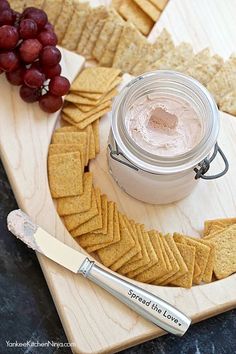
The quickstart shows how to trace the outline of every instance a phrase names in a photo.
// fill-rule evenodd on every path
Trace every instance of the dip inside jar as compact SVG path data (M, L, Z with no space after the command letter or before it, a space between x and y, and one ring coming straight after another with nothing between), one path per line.
M201 119L193 108L189 103L182 100L167 96L165 97L150 94L140 98L129 108L125 118L125 124L128 134L135 143L143 149L155 155L162 156L166 156L170 157L186 153L194 148L201 140L203 136L203 125Z

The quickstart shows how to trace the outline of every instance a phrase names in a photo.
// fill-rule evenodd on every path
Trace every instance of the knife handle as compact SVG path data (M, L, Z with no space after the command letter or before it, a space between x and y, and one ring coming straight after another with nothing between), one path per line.
M191 323L191 319L186 316L181 312L167 302L147 291L121 278L106 271L98 266L87 258L86 259L78 271L94 283L107 291L140 315L164 330L181 337L188 329Z

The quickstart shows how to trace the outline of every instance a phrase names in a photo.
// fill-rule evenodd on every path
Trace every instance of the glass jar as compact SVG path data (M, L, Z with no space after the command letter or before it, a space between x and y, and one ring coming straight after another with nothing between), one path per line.
M197 81L190 77L178 72L161 70L147 73L134 79L127 85L122 90L115 100L113 105L112 114L112 121L108 144L108 160L110 172L115 180L123 190L133 197L142 201L154 204L164 204L173 202L181 199L187 196L191 192L198 182L200 178L209 179L218 178L227 172L228 168L228 163L223 153L217 145L217 139L220 125L218 109L214 100L206 88ZM130 107L134 105L137 100L148 95L154 95L177 99L190 105L195 111L201 121L203 133L200 142L189 151L183 154L174 156L157 156L145 150L134 142L128 133L125 122L126 115ZM214 176L205 176L212 160L216 155L219 151L225 163L225 167L224 171ZM213 150L213 155L209 157Z

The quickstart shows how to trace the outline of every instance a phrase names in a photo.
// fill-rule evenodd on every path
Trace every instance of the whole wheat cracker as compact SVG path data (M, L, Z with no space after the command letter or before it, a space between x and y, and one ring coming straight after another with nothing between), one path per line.
M160 10L157 9L150 1L146 0L134 0L134 1L149 17L155 22L157 21L161 14Z
M95 216L98 215L100 206L100 200L96 198L96 197L94 189L92 191L91 208L84 212L75 213L68 215L64 216L63 220L68 231L70 231L72 235L72 229L73 230L74 230L81 225L91 219Z
M119 219L119 215L116 203L114 206L114 214L113 223L113 227L110 231L111 233L113 229L113 237L112 241L108 242L104 242L97 244L93 246L87 247L87 251L90 253L106 247L110 245L114 244L120 241L120 232ZM108 233L109 231L109 226L108 228Z
M220 101L227 93L231 91L236 90L236 54L232 54L231 56L224 64L221 68L207 85L207 89L212 93L217 103L220 103Z
M105 266L110 267L114 264L124 255L131 249L134 247L135 243L133 239L121 214L119 214L120 234L120 241L101 249L97 251L97 253L101 261Z
M188 288L190 288L191 287L193 282L194 264L196 249L192 246L180 243L177 242L176 244L183 259L188 269L188 272L180 277L179 277L171 282L172 285Z
M47 13L48 19L48 20L51 24L55 25L56 22L61 12L63 6L64 0L56 0L58 1L52 0L46 0L45 2L44 0L43 10Z
M121 15L123 17L127 20L133 23L140 31L142 34L147 35L150 31L154 24L153 20L132 0L127 0L122 2L120 7L119 7L118 11Z
M91 208L92 194L92 173L88 172L86 172L83 176L83 194L79 196L70 197L58 198L57 201L57 211L60 216L64 216L72 214L85 212L89 210Z
M59 45L60 44L66 32L70 22L73 15L74 9L74 5L73 0L64 0L63 3L60 13L55 23L55 32L57 35Z
M71 231L71 234L73 237L77 237L86 233L92 232L102 227L102 221L101 202L101 197L100 190L97 188L95 188L95 192L98 209L98 214L93 217L87 221L80 225L75 229Z
M83 194L83 182L82 177L81 158L79 152L73 152L56 155L48 155L48 174L49 182L51 193L53 198L58 198L79 195Z
M63 47L67 48L69 50L74 51L78 48L77 47L79 41L90 11L89 9L85 10L83 10L75 9L74 13L73 14L63 38L61 43Z

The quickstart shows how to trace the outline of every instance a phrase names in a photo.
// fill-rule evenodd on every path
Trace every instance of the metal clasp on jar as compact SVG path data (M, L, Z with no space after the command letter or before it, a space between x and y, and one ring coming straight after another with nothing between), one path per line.
M211 180L219 178L225 175L227 172L229 168L229 164L227 159L225 155L221 149L218 145L218 143L216 143L214 149L214 151L211 157L210 158L206 158L201 162L198 164L199 168L194 168L194 170L196 173L195 179L197 179L201 178L207 180ZM214 160L217 155L217 153L219 153L225 165L225 167L223 171L217 174L213 175L205 175L208 170L209 170L211 162Z
M194 172L196 172L195 179L197 179L201 178L207 180L211 180L219 178L225 175L227 172L229 168L229 164L227 159L225 155L221 149L218 145L218 143L216 143L214 149L214 151L211 157L207 158L206 158L201 162L199 163L197 167L194 168ZM112 148L111 144L107 144L110 151L110 157L116 161L124 165L137 171L140 169L129 160L127 158L119 149L117 144L115 140L115 149ZM214 160L217 155L217 153L219 153L225 165L225 166L224 170L217 174L213 175L205 175L208 171L210 167L211 162Z

